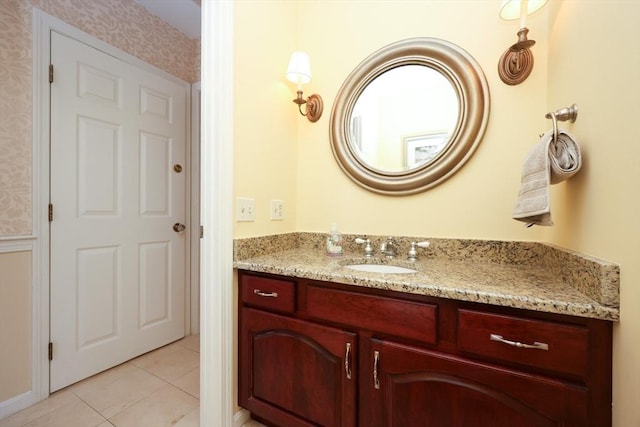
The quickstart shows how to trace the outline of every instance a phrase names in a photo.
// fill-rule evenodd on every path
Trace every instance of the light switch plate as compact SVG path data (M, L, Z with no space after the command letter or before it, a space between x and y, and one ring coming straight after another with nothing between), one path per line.
M255 200L248 198L236 198L236 205L237 211L236 216L236 220L242 222L251 221L255 221Z
M271 200L271 217L270 215L271 220L284 220L284 202L281 200Z

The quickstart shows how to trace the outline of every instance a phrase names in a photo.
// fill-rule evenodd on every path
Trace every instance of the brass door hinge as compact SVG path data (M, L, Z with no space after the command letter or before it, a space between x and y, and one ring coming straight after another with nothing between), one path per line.
M48 221L51 222L53 221L53 205L50 203L48 206Z
M52 361L53 357L53 344L51 341L48 345L48 360L51 361Z
M50 64L49 67L49 83L52 83L54 79L54 68L53 64Z

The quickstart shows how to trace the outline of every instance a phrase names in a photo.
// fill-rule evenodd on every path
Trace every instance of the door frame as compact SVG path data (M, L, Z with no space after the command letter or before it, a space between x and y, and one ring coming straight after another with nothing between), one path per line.
M191 106L190 110L191 142L187 153L190 163L190 186L191 204L188 203L186 212L190 219L190 249L190 262L186 267L191 270L189 292L185 297L190 297L190 310L185 312L185 325L190 325L190 334L200 334L200 326L199 322L200 316L199 302L200 286L200 223L200 199L201 195L200 188L200 140L201 82L191 84Z
M32 134L33 138L32 151L34 170L34 196L33 224L34 233L37 237L37 255L33 257L37 264L37 275L34 285L34 311L33 315L34 335L32 354L35 361L32 374L34 389L37 400L42 400L49 396L50 385L49 380L50 366L48 358L48 346L50 338L50 245L48 211L50 192L50 94L48 70L51 52L51 31L55 31L109 54L127 63L163 77L185 87L187 118L191 117L191 90L189 84L62 21L33 7L33 67ZM191 258L199 253L193 253L191 233L187 233L185 252L185 333L190 333L190 313L192 293L190 284L192 271ZM186 221L191 221L193 211L199 211L199 207L191 201L192 182L194 178L186 179ZM187 121L185 140L187 172L193 174L192 164L194 154L191 149L191 125Z
M201 223L205 227L201 248L200 322L201 368L200 401L208 403L200 406L200 426L240 426L247 414L240 410L234 418L235 397L233 391L236 368L234 358L236 343L234 332L235 323L233 252L233 202L234 103L233 99L234 91L233 64L234 60L234 7L232 1L202 0L201 5L202 17L201 58L202 104L201 117L207 117L201 123L201 195Z

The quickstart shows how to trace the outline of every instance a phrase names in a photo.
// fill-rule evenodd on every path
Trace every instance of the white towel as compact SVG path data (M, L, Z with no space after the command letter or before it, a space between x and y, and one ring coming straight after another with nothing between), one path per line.
M559 128L557 141L553 143L553 130L546 132L529 153L523 166L521 186L512 216L515 219L527 223L527 227L534 225L553 225L550 210L550 195L549 186L563 181L577 173L581 166L581 155L579 147L572 136L563 130Z

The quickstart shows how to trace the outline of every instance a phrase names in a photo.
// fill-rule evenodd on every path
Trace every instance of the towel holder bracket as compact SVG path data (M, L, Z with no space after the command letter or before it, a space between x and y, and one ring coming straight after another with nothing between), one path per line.
M553 126L553 138L554 144L558 139L558 130L557 121L569 121L573 124L577 118L578 108L576 104L573 104L569 107L565 107L558 110L554 112L550 112L545 115L545 117L552 120Z
M546 118L551 119L555 116L556 120L563 121L570 121L572 124L576 121L578 113L578 108L576 104L574 104L569 107L562 108L554 112L550 112L545 115Z

